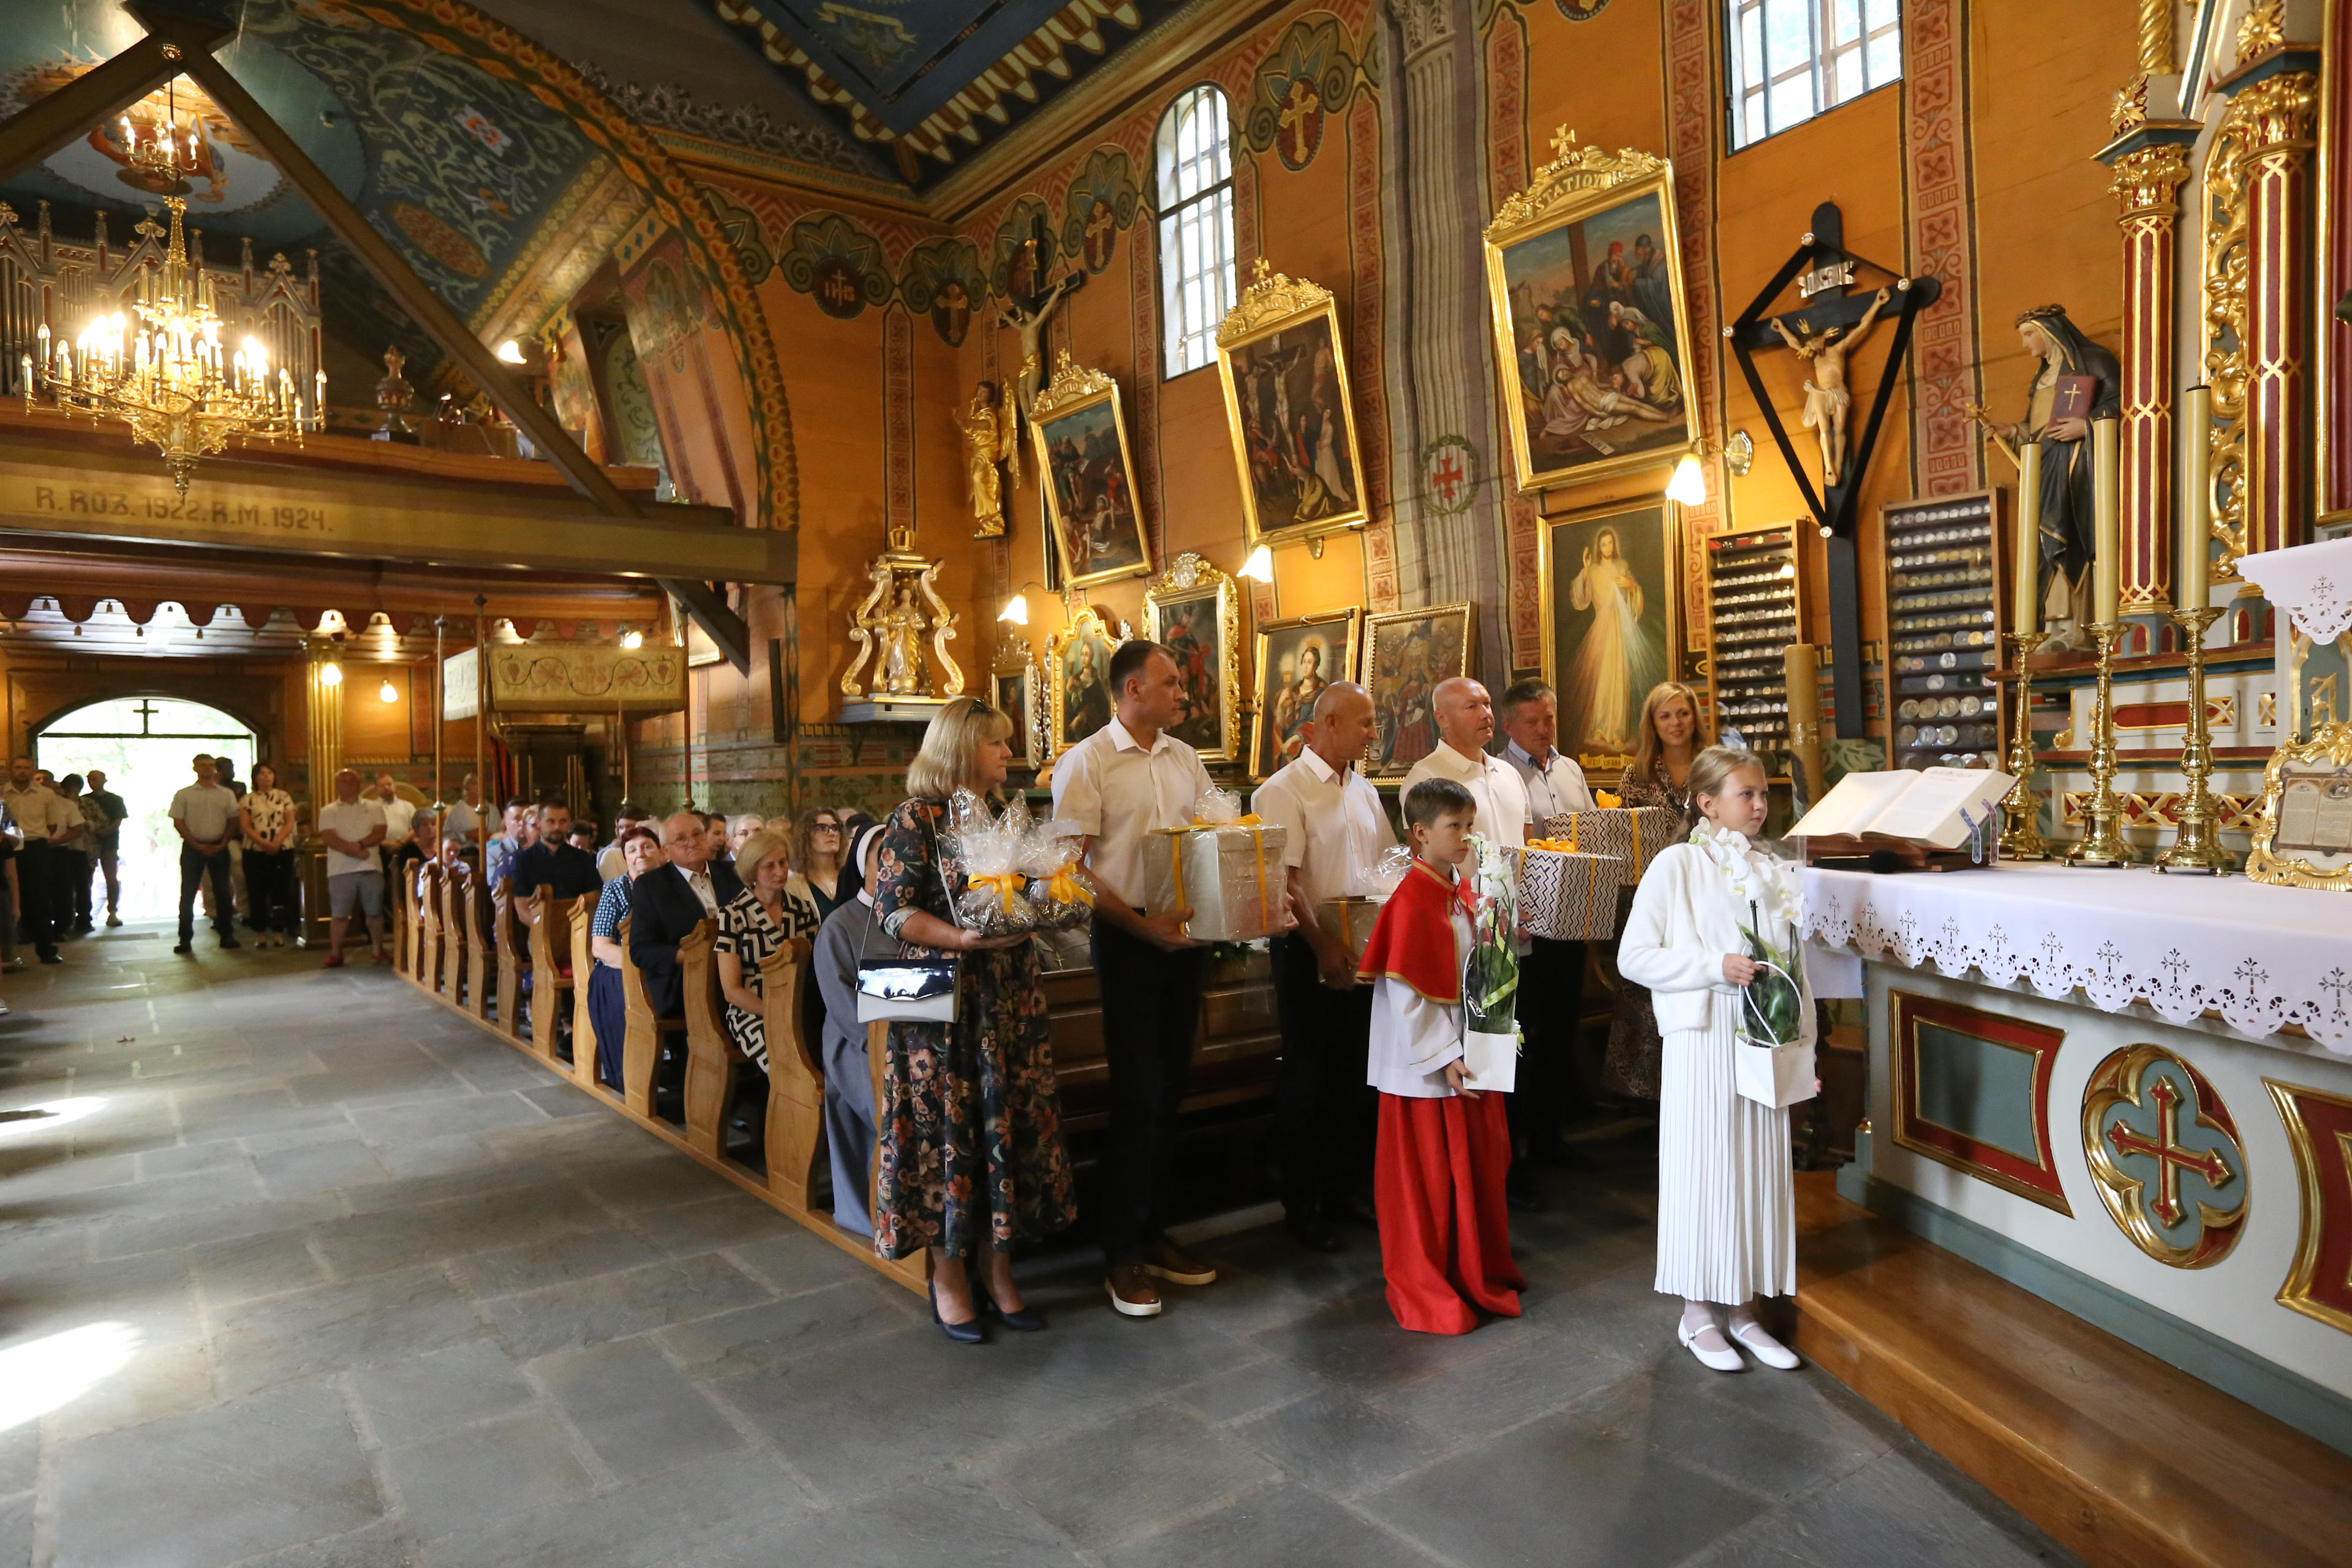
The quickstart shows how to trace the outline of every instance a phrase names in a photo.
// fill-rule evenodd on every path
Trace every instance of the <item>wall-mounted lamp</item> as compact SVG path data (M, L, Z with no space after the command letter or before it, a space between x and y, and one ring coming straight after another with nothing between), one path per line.
M623 633L619 644L625 650L635 650L642 648L644 645L644 634L640 631L632 630Z
M1030 620L1028 604L1024 594L1015 594L1007 600L995 618L1000 622L1026 626Z
M1237 574L1242 577L1269 584L1275 581L1273 562L1270 550L1266 545L1261 544L1253 551Z
M319 673L319 679L321 684L328 687L337 687L342 682L343 673L340 664L332 662L321 664Z
M1721 445L1704 439L1684 455L1678 462L1664 491L1667 499L1684 505L1697 505L1705 502L1706 495L1701 462L1704 456L1721 455L1728 470L1736 477L1746 477L1752 466L1755 449L1752 440L1744 430L1736 432Z
M381 683L377 694L380 701L386 704L394 704L399 700L400 693L395 684L387 677Z
M509 339L499 344L495 351L496 357L500 361L509 364L520 365L526 363L526 357L517 340Z

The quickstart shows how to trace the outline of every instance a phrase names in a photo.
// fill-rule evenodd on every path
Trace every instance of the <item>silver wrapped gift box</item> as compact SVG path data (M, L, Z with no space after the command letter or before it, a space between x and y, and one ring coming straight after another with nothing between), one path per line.
M1286 926L1286 877L1282 858L1288 835L1283 826L1234 824L1155 831L1144 843L1146 913L1154 916L1188 907L1192 912L1186 928L1191 937L1202 942L1244 942L1276 933Z
M1633 886L1663 848L1685 838L1681 814L1665 807L1646 806L1632 808L1610 808L1550 816L1542 819L1541 838L1567 842L1574 851L1612 857L1622 862L1618 868L1622 885Z
M1534 935L1558 941L1603 940L1616 935L1618 889L1624 862L1613 856L1531 847L1517 852L1518 862L1517 883L1521 923Z

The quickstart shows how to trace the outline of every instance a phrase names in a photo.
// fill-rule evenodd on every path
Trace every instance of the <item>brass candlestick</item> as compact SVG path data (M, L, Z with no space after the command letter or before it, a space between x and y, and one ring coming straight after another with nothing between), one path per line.
M2157 858L2158 871L2211 875L2230 875L2230 856L2218 841L2220 816L2208 782L2212 769L2211 743L2205 695L2206 684L2203 640L2208 626L2223 613L2219 606L2206 606L2169 611L2169 617L2180 630L2187 661L2189 713L2181 756L2181 770L2187 784L2179 810L2179 825L2174 844Z
M2041 640L2038 634L2001 633L2009 667L2004 678L2012 681L2014 700L2007 765L2016 783L2002 803L2005 825L1997 848L2000 860L2045 861L2053 858L2037 825L2041 805L2032 784L2035 758L2031 721L2031 679L2025 665L2026 653Z
M2096 680L2091 721L2092 742L2088 769L2095 785L2085 809L2088 820L2084 836L2060 856L2063 864L2089 868L2117 868L2128 865L2128 849L2120 834L2121 806L2113 786L2117 766L2112 701L2113 652L2123 626L2119 620L2107 620L2087 626L2096 641Z

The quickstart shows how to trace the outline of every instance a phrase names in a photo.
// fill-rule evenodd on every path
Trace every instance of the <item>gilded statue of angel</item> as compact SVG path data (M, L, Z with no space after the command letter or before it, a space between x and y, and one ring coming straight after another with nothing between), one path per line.
M1004 481L999 475L999 463L1007 466L1012 485L1021 481L1017 413L1012 389L982 380L960 421L965 439L970 498L976 522L975 538L997 538L1005 534Z

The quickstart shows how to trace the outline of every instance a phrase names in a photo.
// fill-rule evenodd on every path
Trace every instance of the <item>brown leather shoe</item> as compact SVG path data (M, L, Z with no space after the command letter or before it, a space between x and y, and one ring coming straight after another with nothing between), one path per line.
M1218 1276L1214 1266L1184 1253L1163 1236L1150 1244L1142 1266L1145 1272L1154 1278L1186 1286L1203 1286L1213 1282Z
M1133 1261L1111 1265L1104 1286L1116 1310L1123 1316L1147 1318L1160 1315L1163 1303L1147 1274L1146 1266Z

